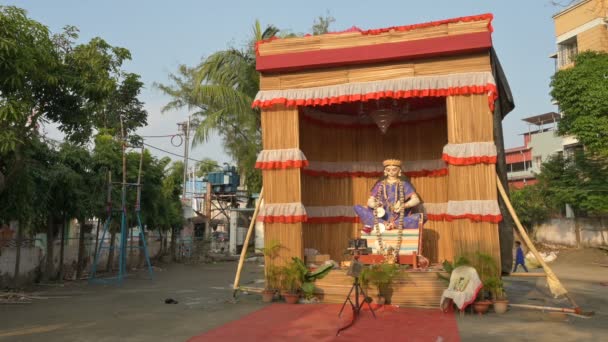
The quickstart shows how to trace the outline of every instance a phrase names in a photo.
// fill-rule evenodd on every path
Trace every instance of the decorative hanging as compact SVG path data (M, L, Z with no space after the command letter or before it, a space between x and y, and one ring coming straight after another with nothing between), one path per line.
M397 113L392 109L378 109L373 111L369 114L374 121L378 126L380 130L385 135L390 125L394 120L397 116Z

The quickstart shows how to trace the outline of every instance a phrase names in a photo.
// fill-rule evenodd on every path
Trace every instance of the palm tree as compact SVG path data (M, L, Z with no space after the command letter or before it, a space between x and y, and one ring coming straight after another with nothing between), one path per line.
M253 27L252 36L244 49L232 48L214 53L205 59L197 66L193 68L183 65L179 67L177 75L169 75L174 85L156 85L173 99L163 108L163 112L184 108L194 111L193 116L199 122L193 140L194 145L206 141L213 130L223 139L224 147L229 155L236 160L237 165L244 174L249 191L257 191L261 185L261 178L254 168L256 157L261 148L260 111L250 107L259 88L259 75L255 67L256 63L255 42L273 37L280 31L270 24L263 31L260 24L257 20Z

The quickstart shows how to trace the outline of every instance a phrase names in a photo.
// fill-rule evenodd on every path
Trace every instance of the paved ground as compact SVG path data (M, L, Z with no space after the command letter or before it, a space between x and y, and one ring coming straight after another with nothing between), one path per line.
M146 280L145 273L128 279L122 286L98 285L91 286L84 283L72 283L62 287L43 286L33 289L49 299L39 299L30 304L0 305L0 341L183 341L202 332L238 318L263 306L258 295L241 295L237 303L232 303L230 285L234 278L236 262L202 265L180 265L161 266L164 270L157 272L155 281ZM586 319L522 309L513 310L502 316L494 314L483 316L466 315L457 318L461 337L465 341L602 341L608 336L608 287L599 283L608 282L608 267L603 267L593 262L608 263L605 253L598 250L562 251L553 266L556 273L584 310L595 310L595 317ZM539 305L566 305L564 301L550 298L544 279L527 279L508 280L508 288L511 301ZM246 263L243 275L243 284L251 283L261 277L261 267L253 263ZM165 298L174 298L179 304L164 304Z
M225 263L194 265L173 264L156 273L156 279L152 281L146 279L146 272L127 279L122 286L110 285L89 285L85 283L72 283L62 287L37 287L38 295L51 297L50 299L36 300L31 304L0 305L0 341L132 341L181 341L263 307L258 295L241 295L237 304L232 303L232 292L229 287L235 278L236 262ZM253 263L246 263L241 282L245 284L261 277L261 267ZM179 304L164 304L167 297L177 300Z

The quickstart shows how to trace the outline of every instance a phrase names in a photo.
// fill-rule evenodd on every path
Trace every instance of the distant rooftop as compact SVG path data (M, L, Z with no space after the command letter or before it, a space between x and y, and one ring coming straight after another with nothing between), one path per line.
M540 125L557 122L560 121L561 117L560 114L553 112L549 112L547 113L538 115L522 119L522 121L524 121L531 124Z
M581 5L591 0L575 0L577 1L573 1L564 8L555 14L554 13L553 18L555 18Z
M531 149L531 147L521 146L520 147L516 147L507 149L505 149L505 153L511 153L515 152L524 151Z

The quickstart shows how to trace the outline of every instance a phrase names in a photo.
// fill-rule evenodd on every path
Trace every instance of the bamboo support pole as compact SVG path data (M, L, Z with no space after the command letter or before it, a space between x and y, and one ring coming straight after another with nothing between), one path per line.
M509 277L522 277L526 278L531 277L545 277L548 275L545 273L523 273L520 272L516 273L510 273Z
M260 205L262 203L264 190L262 187L258 201L256 205L252 219L250 223L241 253L233 286L233 297L236 297L236 293L239 286L240 278L241 273L246 253L247 253L247 246L249 245L249 241L256 221Z
M550 307L546 306L542 306L523 304L513 304L509 303L508 305L512 307L524 308L529 309L535 309L545 311L561 312L566 313L570 313L579 315L581 313L576 309L568 308ZM585 316L589 316L595 314L592 312L587 312L589 313L585 313Z
M520 222L500 180L500 179L497 173L497 186L501 196L503 199L507 207L509 212L513 219L520 234L527 246L544 269L547 277L547 281L551 291L556 296L565 295L573 306L575 313L579 314L581 310L574 300L563 286L557 277L543 259L533 244L524 228Z

